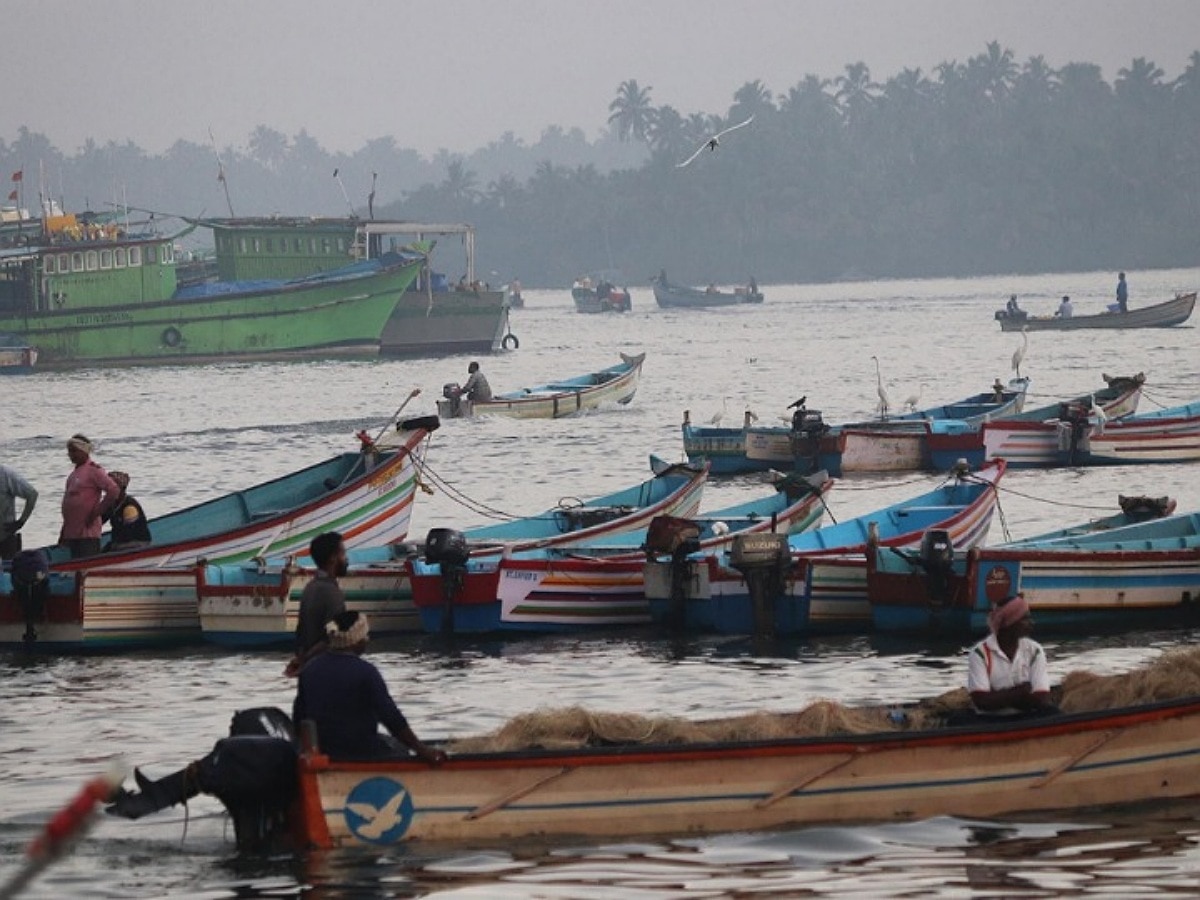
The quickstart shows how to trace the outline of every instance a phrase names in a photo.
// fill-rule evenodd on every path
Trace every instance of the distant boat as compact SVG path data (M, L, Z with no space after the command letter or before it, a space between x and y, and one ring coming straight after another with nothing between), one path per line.
M627 312L631 309L631 298L627 288L618 288L606 279L599 279L594 286L591 277L585 277L576 281L572 288L572 296L577 312L584 313Z
M558 381L494 395L491 400L474 402L456 395L458 384L445 385L442 399L437 401L439 415L444 418L460 418L481 415L498 415L516 418L559 418L598 407L605 403L628 404L636 393L645 354L630 356L622 353L620 364L594 372Z
M13 375L28 374L32 372L37 362L38 352L36 347L31 346L17 335L7 334L0 334L0 375Z
M521 306L519 284L513 298L504 290L493 290L475 278L475 228L468 224L433 224L348 217L269 217L201 219L196 223L213 231L219 277L227 280L253 278L296 278L332 269L357 261L374 259L418 241L429 250L430 263L401 296L380 334L380 354L387 356L421 356L494 352L516 341L508 327L507 308ZM463 288L453 288L446 275L433 270L434 238L445 235L455 238L452 247L461 242L465 250Z
M1120 329L1168 327L1183 323L1191 316L1197 297L1197 292L1177 293L1173 299L1154 305L1130 309L1126 312L1112 311L1089 315L1074 315L1065 318L1054 316L1045 317L1029 315L1023 312L1013 315L1004 310L998 310L993 314L1004 332L1010 332L1047 330L1106 329Z
M688 308L726 306L744 304L762 303L764 298L756 283L752 281L750 286L730 292L718 290L713 285L700 289L678 285L668 282L663 273L652 279L653 288L656 301L661 308Z

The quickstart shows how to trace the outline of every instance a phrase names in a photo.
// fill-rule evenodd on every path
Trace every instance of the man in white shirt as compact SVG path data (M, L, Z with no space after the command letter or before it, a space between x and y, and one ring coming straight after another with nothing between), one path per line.
M1018 593L993 610L989 617L990 635L970 649L968 668L968 691L976 711L983 715L1010 715L1022 713L1055 711L1050 701L1050 688L1045 653L1041 645L1030 639L1033 624L1028 602Z
M37 490L14 470L0 463L0 559L12 559L22 550L20 531L32 514L37 502L38 494ZM23 507L19 515L16 509L16 499L23 500Z
M1056 317L1069 318L1073 316L1073 307L1069 296L1064 295L1055 314Z

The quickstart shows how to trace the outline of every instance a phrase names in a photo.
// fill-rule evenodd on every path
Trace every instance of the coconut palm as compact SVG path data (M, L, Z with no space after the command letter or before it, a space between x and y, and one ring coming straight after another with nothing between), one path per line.
M610 104L608 122L615 125L621 141L635 140L644 142L647 138L648 132L653 120L654 109L650 100L651 87L641 88L636 80L631 79L620 83L616 97Z

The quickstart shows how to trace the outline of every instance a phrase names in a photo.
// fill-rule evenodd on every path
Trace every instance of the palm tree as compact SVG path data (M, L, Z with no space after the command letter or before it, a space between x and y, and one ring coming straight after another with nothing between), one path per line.
M874 101L874 92L879 86L870 80L870 73L866 62L860 62L845 65L845 74L835 79L838 89L835 96L848 117L853 118Z
M1154 63L1142 57L1133 60L1130 67L1119 69L1114 86L1116 95L1123 101L1142 106L1162 101L1168 95L1167 86L1163 83L1164 71Z
M652 122L648 130L648 138L651 149L654 153L673 158L683 158L691 149L685 133L685 120L675 108L669 105L665 105L656 109Z
M439 187L440 191L446 196L457 203L472 203L478 198L477 184L478 180L475 173L466 168L465 162L459 158L453 158L447 164L447 177Z
M734 94L734 102L730 110L729 119L732 123L742 121L751 115L760 116L769 111L773 112L775 109L772 92L766 88L761 81L756 79L742 85Z
M631 79L620 83L617 96L610 104L608 122L616 125L619 138L623 141L631 140L646 141L648 132L653 120L654 109L650 100L651 87L641 88L636 80Z

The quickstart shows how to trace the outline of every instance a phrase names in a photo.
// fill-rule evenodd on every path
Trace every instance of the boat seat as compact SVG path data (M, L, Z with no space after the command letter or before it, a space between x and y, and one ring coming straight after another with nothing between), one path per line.
M933 513L941 514L948 517L963 510L964 506L952 505L944 506L921 506L907 507L896 511L897 516L926 515Z
M558 510L556 514L560 517L560 527L565 531L576 531L592 527L627 515L634 511L634 507L623 506L588 507L582 506L578 507Z

